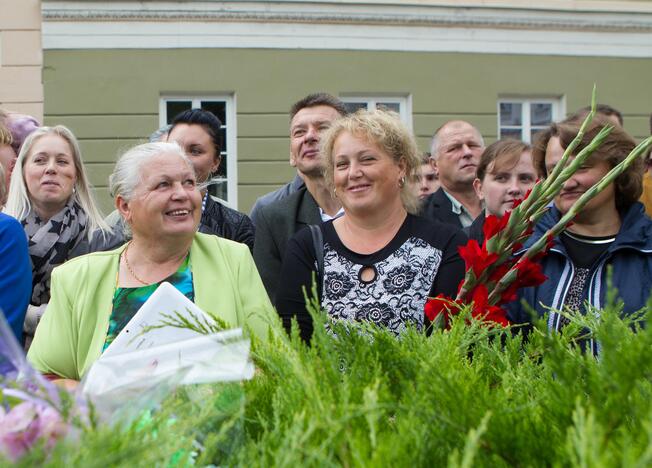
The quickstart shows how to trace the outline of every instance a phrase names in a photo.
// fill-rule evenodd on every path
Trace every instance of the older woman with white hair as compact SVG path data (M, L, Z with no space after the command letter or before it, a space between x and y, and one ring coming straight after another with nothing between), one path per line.
M312 320L307 311L302 288L310 290L313 274L316 269L320 303L332 320L367 321L386 327L397 335L409 325L422 330L425 324L424 306L428 297L442 293L453 296L464 273L464 265L456 248L466 242L466 236L456 228L415 216L418 204L415 193L406 181L412 180L420 162L419 152L413 137L396 114L381 111L369 112L363 111L335 121L323 138L321 150L325 161L325 179L344 208L344 215L338 219L321 224L317 230L304 229L291 239L287 247L281 275L283 279L277 297L276 306L287 328L295 316L304 339L309 340L312 330Z
M162 282L169 282L202 309L233 327L246 327L255 335L263 339L274 312L246 245L197 232L202 202L192 164L179 146L172 143L148 143L129 150L119 159L109 181L116 207L131 229L132 240L116 250L89 254L70 261L54 270L52 278L52 298L27 357L37 370L61 378L79 380Z
M71 131L63 126L37 128L27 137L20 150L12 176L4 212L20 221L27 236L32 269L32 293L25 328L27 346L50 295L50 276L54 267L77 255L75 251L97 231L109 231L94 200L77 140Z

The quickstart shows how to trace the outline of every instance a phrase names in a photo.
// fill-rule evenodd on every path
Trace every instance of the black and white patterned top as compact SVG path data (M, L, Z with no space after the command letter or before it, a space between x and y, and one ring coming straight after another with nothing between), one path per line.
M457 247L466 243L466 238L460 230L452 226L409 215L394 238L379 251L366 255L351 251L340 240L331 221L320 225L324 239L324 277L319 280L320 302L331 318L352 321L369 321L388 328L398 335L409 323L422 330L424 323L424 306L428 297L442 293L453 296L464 274L464 264L458 254ZM313 243L309 228L296 234L288 244L281 274L282 281L278 292L276 306L288 330L292 317L296 316L304 339L309 341L312 331L312 320L306 310L302 287L310 291L313 273L317 270ZM364 281L362 271L371 269L371 280Z

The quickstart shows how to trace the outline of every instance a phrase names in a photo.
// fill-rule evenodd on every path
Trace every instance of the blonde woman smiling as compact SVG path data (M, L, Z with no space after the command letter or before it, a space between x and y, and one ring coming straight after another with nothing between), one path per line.
M320 225L316 239L308 228L301 231L289 242L281 273L283 279L276 304L285 326L289 327L292 318L296 317L304 339L309 340L312 330L312 320L306 310L302 287L310 290L312 274L316 270L321 304L332 320L365 321L386 327L397 335L409 325L423 330L425 323L424 306L428 296L442 293L453 296L464 273L464 265L457 252L457 247L465 243L467 237L457 228L414 216L418 203L413 189L407 181L412 180L420 163L419 152L413 137L396 114L379 111L358 113L335 121L322 140L322 152L325 162L325 179L344 208L344 216Z

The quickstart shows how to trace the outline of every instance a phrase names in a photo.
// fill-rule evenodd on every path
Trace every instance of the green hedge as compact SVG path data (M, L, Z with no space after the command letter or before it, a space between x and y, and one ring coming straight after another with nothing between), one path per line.
M449 331L434 331L429 337L410 329L398 340L385 331L366 326L359 330L336 324L334 338L317 325L311 348L300 341L297 332L289 339L281 328L275 325L269 344L256 344L254 357L258 370L255 378L242 384L185 387L169 398L164 407L122 430L103 427L81 430L76 441L61 442L47 458L37 449L21 462L26 465L91 466L331 466L651 466L652 458L652 330L618 318L619 306L611 305L600 311L600 319L577 317L564 335L547 333L543 322L536 325L525 344L521 336L457 317ZM582 351L578 343L589 327L602 348L598 358Z

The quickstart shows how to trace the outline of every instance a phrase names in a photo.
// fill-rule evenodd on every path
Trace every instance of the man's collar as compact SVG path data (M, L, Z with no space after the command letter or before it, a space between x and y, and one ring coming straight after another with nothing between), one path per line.
M455 197L450 194L442 187L443 192L451 202L452 206L452 212L455 214L460 215L462 212L462 210L467 211L462 204Z
M343 215L344 215L344 211L343 207L340 208L337 213L333 216L331 216L324 212L322 208L320 206L319 208L320 216L323 222L326 222L331 220L336 219Z

